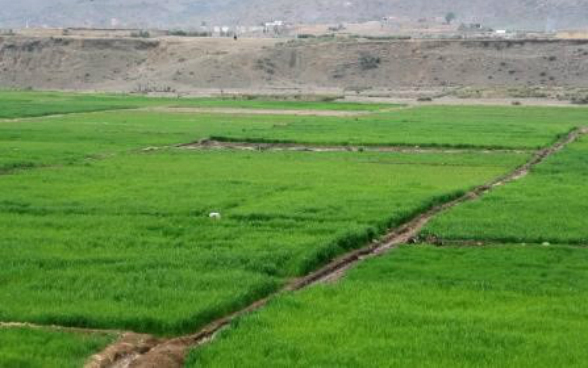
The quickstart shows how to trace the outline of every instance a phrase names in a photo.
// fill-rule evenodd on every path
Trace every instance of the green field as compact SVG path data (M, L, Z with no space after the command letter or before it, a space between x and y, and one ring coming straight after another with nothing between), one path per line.
M215 137L225 140L258 141L269 140L317 144L398 145L485 148L511 148L528 149L551 144L559 136L580 125L588 113L588 109L574 109L460 107L423 107L352 118L289 116L240 115L157 112L125 110L87 114L75 114L50 118L0 122L0 172L37 166L64 165L78 163L88 157L102 157L125 151L193 142L204 138Z
M50 367L61 368L79 368L87 361L90 356L98 352L114 340L115 336L104 334L77 333L52 330L26 328L0 327L0 368L46 368Z
M0 321L143 332L169 337L196 332L200 327L273 293L295 278L306 275L339 255L364 246L435 205L445 203L514 170L531 158L535 149L548 146L573 129L585 125L588 108L427 106L405 107L320 101L283 101L267 99L155 98L140 96L0 91L0 170ZM404 246L378 259L368 260L340 281L280 296L266 308L236 321L219 339L193 351L188 366L580 366L587 356L581 345L588 335L588 318L582 307L586 300L586 249L571 245L588 245L585 221L588 205L586 190L588 139L583 138L534 168L530 175L435 217L421 234L449 242L463 240L493 244L482 248ZM113 339L111 335L75 334L52 330L0 329L0 367L47 367L78 366ZM207 138L249 142L281 142L318 145L403 146L438 147L442 150L405 152L296 152L220 150L189 150L177 146ZM364 111L358 116L296 116L296 110ZM250 113L199 112L195 110L173 111L173 107L239 108ZM256 114L255 109L287 110L288 114ZM546 241L559 246L521 246ZM220 221L208 217L213 211L222 214Z
M365 262L337 284L316 286L294 295L281 297L270 304L265 310L241 319L209 345L192 351L187 367L456 367L584 367L588 358L585 342L588 338L588 253L583 249L568 247L528 247L505 245L480 248L437 248L429 246L403 247L383 257Z
M329 153L318 155L308 153L170 152L130 154L61 169L40 169L2 177L0 186L0 294L7 296L0 304L0 319L90 327L131 329L137 331L171 334L192 331L215 316L219 316L274 290L289 277L304 274L345 250L363 245L374 236L437 203L500 175L518 165L527 156L503 154L426 155L418 154ZM221 222L210 221L208 214L217 210L225 216Z
M527 177L496 190L479 200L465 204L435 219L423 232L423 236L434 236L444 241L467 240L538 243L548 242L553 243L588 245L588 229L586 221L588 210L588 139L584 137L535 168Z
M214 98L150 98L138 95L108 94L84 94L49 92L0 91L0 119L9 119L29 117L39 117L57 114L65 114L159 106L220 108L224 107L260 109L317 110L352 111L376 111L395 107L398 105L380 104L364 104L348 102L292 101L264 100L263 97L254 99Z
M218 139L232 141L279 142L299 142L321 144L388 145L411 145L441 147L476 148L506 148L533 149L551 144L558 135L562 135L576 127L586 125L587 109L527 107L435 106L426 106L345 119L322 119L306 118L291 122L286 121L266 126L214 134Z

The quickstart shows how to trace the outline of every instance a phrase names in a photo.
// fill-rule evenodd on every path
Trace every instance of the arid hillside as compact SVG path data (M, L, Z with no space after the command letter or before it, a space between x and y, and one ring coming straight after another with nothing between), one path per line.
M167 38L144 40L140 39L54 38L0 37L0 88L25 88L120 91L192 91L200 89L310 88L365 89L390 89L408 87L495 86L553 86L580 87L588 85L588 40L507 40L397 41L317 40L281 42L271 39L207 39Z

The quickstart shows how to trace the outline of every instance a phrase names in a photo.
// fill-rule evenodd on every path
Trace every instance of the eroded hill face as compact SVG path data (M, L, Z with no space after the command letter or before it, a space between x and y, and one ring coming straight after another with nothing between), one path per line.
M0 38L0 88L22 88L127 91L191 91L199 89L299 88L386 89L410 87L493 86L561 86L580 87L588 85L588 40L581 40L411 41L296 41L283 43L270 39L166 39L148 40L132 39L32 38L16 37Z
M477 22L496 27L511 27L544 30L588 26L588 3L584 0L382 0L216 0L74 0L23 0L16 2L4 0L0 10L0 27L21 27L28 22L34 25L103 27L112 25L113 17L117 20L116 25L126 27L164 27L171 28L200 26L203 21L212 24L232 26L237 25L253 25L277 19L298 23L326 22L331 23L361 21L379 19L385 16L410 17L414 19L425 17L442 17L449 12L455 12L460 22Z

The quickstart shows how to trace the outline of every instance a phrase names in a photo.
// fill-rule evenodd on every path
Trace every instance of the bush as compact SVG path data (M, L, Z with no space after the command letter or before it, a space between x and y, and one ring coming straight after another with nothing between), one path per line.
M583 105L584 105L588 104L588 94L587 96L575 97L572 98L571 101L572 104Z
M212 33L211 32L201 31L202 32L195 31L191 32L182 30L171 30L166 33L171 36L186 37L211 37Z
M360 67L362 70L366 70L377 69L381 63L381 59L379 57L370 55L369 54L365 54L361 56L360 57Z
M149 32L144 30L140 30L140 31L133 32L131 33L131 37L138 38L150 38L151 36Z

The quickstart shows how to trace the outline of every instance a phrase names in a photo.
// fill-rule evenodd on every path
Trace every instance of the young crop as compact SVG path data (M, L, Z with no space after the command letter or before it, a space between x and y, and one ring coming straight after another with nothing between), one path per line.
M66 168L38 169L5 176L0 181L0 280L0 296L0 314L2 320L22 320L45 324L126 329L164 334L187 332L274 291L288 279L314 269L338 254L365 244L385 230L439 202L492 179L520 164L525 156L505 154L465 154L461 155L352 153L220 152L165 152L135 153ZM220 221L210 220L209 213L223 213Z
M552 366L581 366L588 358L585 342L588 337L588 314L583 307L588 301L588 253L583 249L568 247L528 247L510 245L479 248L462 248L422 246L402 247L385 256L364 262L336 284L321 285L274 300L266 309L240 319L218 336L212 344L194 348L186 367L224 367L247 366L297 367L335 366L342 367L396 367L419 366L443 367Z
M289 280L307 274L341 254L364 245L436 205L451 200L516 168L531 157L532 150L553 143L559 136L584 123L587 109L576 108L428 106L406 109L397 106L248 97L203 99L0 91L0 321L25 321L40 324L131 330L169 336L191 332L276 291ZM263 326L274 329L288 343L274 345L251 319L264 318L262 313L244 320L245 332L229 332L219 345L193 355L191 365L256 365L272 358L271 366L372 365L414 365L418 362L456 363L456 356L471 366L516 365L535 350L552 365L572 365L584 358L573 345L586 339L582 322L574 334L537 337L536 320L500 321L501 312L529 308L553 295L572 301L569 290L577 291L577 302L583 303L584 290L572 281L583 282L583 271L575 268L584 258L571 248L514 248L515 257L536 262L548 281L537 288L537 274L519 264L501 263L510 251L497 248L488 253L452 249L446 253L426 247L400 251L398 261L379 261L380 272L362 268L341 286L321 287L273 302ZM583 243L587 238L581 219L586 210L584 189L588 144L583 140L542 164L528 177L443 216L427 230L429 234L452 239L485 236L485 240ZM0 330L0 365L75 366L114 337L21 330ZM434 152L346 152L210 151L185 149L184 144L212 137L222 141L271 142L324 145L441 147ZM202 113L188 107L291 110L293 114ZM370 114L331 116L304 116L293 112L300 109L365 111ZM546 260L561 260L574 274L542 267ZM19 339L32 346L29 361L14 342ZM242 349L242 334L262 350ZM566 284L560 295L553 288L557 280ZM573 347L567 354L552 355L563 346ZM550 328L566 327L566 321L554 321ZM551 316L549 310L539 309L541 319ZM578 312L565 308L566 317ZM323 349L328 345L346 349ZM264 340L250 339L250 333Z
M24 168L85 163L89 159L101 159L115 154L152 147L158 148L187 143L210 137L225 141L305 143L323 145L357 145L361 146L382 145L477 148L512 148L531 149L548 145L572 128L583 123L586 114L583 109L539 108L526 109L475 107L422 107L389 113L369 115L356 118L210 114L134 111L103 112L0 123L0 173Z
M91 355L100 351L107 345L115 340L116 336L110 334L92 333L75 333L48 329L5 327L0 327L0 367L44 367L77 368L81 367Z
M526 177L505 187L497 189L480 200L462 205L435 219L423 232L423 237L432 237L447 241L466 240L492 241L526 243L555 243L588 245L588 229L586 225L586 213L588 213L588 192L586 188L588 168L588 139L584 139L569 146L537 167Z

